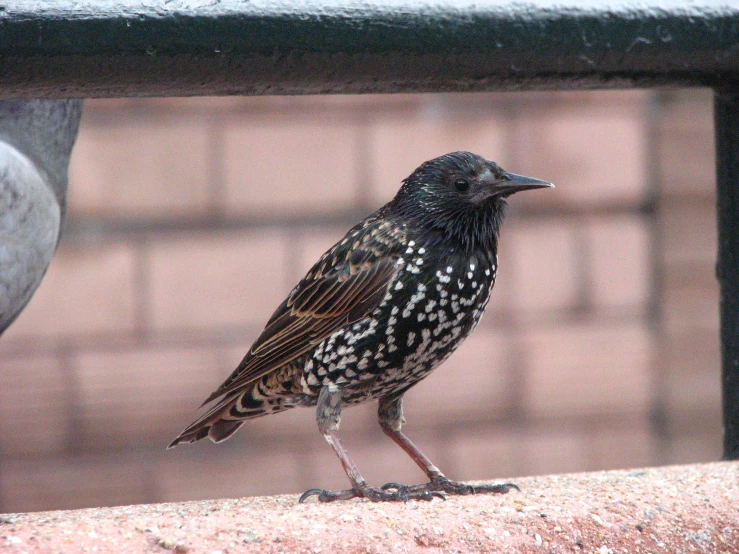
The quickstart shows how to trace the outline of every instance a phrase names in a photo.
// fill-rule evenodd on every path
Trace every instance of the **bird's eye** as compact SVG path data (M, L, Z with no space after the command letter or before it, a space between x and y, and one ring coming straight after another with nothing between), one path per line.
M464 179L459 179L454 182L454 186L457 191L460 192L466 192L470 189L470 185L468 181Z

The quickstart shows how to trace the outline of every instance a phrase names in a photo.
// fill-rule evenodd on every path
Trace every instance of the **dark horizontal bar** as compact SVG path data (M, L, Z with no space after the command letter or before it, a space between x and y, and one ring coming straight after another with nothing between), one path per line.
M332 93L511 90L553 88L604 88L667 85L716 86L739 82L739 2L661 0L649 4L626 1L535 0L524 4L497 0L429 2L382 0L371 1L201 0L22 0L0 6L0 96L38 97L186 96L191 95Z

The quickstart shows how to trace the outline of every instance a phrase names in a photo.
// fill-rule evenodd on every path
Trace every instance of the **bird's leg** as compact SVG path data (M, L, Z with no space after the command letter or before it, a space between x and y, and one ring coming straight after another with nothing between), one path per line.
M402 395L385 397L379 400L378 413L378 419L382 430L406 452L413 460L426 474L431 481L444 477L440 470L404 435L401 432L402 424L406 422L403 414Z
M421 490L408 493L375 488L369 486L359 472L337 435L341 419L341 388L336 385L323 386L320 392L317 403L316 419L319 430L337 455L352 485L351 489L336 491L332 491L320 489L311 489L305 492L299 499L300 504L311 496L317 496L319 501L326 502L350 499L356 497L363 497L373 501L405 501L411 499L430 500L439 495L429 491Z
M514 483L474 485L451 481L401 432L402 424L406 422L403 416L402 394L379 399L378 418L382 430L407 453L424 472L430 480L426 485L406 486L395 483L389 483L383 486L383 490L393 490L407 494L422 491L433 493L441 492L462 495L482 493L507 493L511 489L521 490Z
M352 489L339 491L330 491L319 489L311 489L307 491L299 498L300 504L312 495L317 495L320 501L325 502L352 498L361 495L362 488L366 487L366 483L338 437L337 433L340 425L342 408L340 387L333 385L323 386L319 394L316 411L316 419L319 430L337 455L352 485Z

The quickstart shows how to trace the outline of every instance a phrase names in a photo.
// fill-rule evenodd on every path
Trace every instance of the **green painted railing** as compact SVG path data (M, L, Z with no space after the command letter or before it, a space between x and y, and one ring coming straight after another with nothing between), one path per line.
M0 11L0 85L5 96L97 96L263 94L349 92L508 90L539 88L634 87L671 84L720 86L739 80L739 3L702 0L663 0L658 2L545 0L519 2L488 0L423 1L393 0L367 1L203 0L22 0L5 4Z

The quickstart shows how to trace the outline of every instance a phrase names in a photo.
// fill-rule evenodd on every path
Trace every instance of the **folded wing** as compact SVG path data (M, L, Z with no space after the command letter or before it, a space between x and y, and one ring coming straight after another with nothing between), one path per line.
M353 229L344 239L323 256L271 317L267 325L237 368L221 386L208 397L204 404L222 396L230 396L272 371L306 354L339 329L368 317L381 302L398 269L398 261L401 244L400 237L391 235L391 227L382 223L373 225L371 221Z

